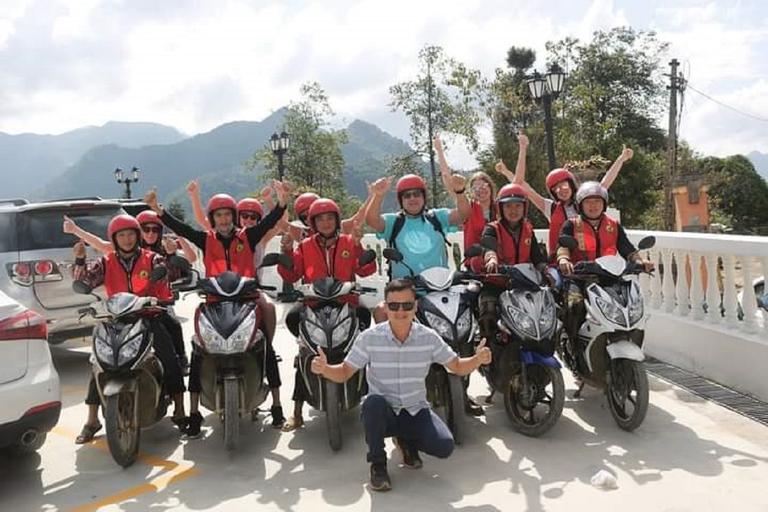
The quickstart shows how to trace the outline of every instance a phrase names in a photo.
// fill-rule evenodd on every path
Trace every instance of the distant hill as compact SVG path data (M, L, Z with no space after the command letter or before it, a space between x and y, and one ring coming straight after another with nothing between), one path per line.
M746 156L750 160L757 171L767 182L768 180L768 154L761 153L756 151L753 151Z
M260 188L263 184L258 175L264 170L258 169L254 172L245 172L243 165L255 151L264 146L271 135L283 122L286 110L281 109L260 122L243 121L224 124L207 133L197 135L173 144L147 146L139 148L126 148L113 144L91 149L76 163L37 192L35 196L39 198L66 197L93 195L104 197L118 197L123 189L114 180L112 172L116 166L127 169L136 164L143 171L138 184L133 187L135 197L139 197L148 188L157 186L162 200L167 203L176 198L188 209L186 184L196 177L200 183L202 198L221 192L241 197ZM341 147L345 160L344 175L348 190L362 199L367 195L366 182L383 176L393 157L411 152L408 144L384 132L372 124L357 119L347 127L349 142Z
M173 144L187 137L173 127L152 123L109 122L99 127L84 127L58 135L21 134L15 135L0 133L0 158L3 180L2 197L28 197L43 183L48 182L74 164L90 149L108 144L114 144L126 148L136 148L153 144Z

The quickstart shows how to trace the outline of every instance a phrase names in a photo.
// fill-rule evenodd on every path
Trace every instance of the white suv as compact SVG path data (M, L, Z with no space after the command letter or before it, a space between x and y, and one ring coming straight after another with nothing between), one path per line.
M20 452L32 452L42 447L47 433L57 424L61 411L61 397L59 377L52 361L47 339L47 327L45 317L23 306L4 293L0 291L0 405L0 448L10 447Z

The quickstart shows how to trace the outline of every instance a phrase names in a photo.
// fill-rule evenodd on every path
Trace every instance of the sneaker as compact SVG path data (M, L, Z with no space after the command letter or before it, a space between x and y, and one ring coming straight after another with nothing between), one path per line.
M467 397L465 404L465 414L472 416L480 416L484 415L484 411L482 406L477 403L474 399Z
M382 492L392 490L391 482L387 470L386 463L372 463L370 470L370 490Z
M408 447L401 442L398 438L393 438L396 446L400 452L402 459L402 466L409 469L421 469L423 466L423 462L419 454L418 450Z
M204 420L202 416L199 411L191 414L188 419L186 431L187 438L196 438L200 436L201 432L201 425Z
M284 416L282 406L272 406L270 410L272 418L272 427L276 429L281 429L286 420Z

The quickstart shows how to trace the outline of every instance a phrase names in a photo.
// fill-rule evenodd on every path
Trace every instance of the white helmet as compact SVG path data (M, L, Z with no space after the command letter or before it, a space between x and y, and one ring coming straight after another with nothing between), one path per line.
M607 207L608 201L608 190L596 181L589 181L582 184L579 188L576 194L576 203L580 206L583 200L590 197L598 197L602 199L604 203L604 211Z

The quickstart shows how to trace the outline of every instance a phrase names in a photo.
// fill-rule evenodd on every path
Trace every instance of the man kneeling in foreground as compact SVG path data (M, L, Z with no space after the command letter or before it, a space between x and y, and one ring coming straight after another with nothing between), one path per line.
M459 358L434 330L413 321L416 313L416 296L411 281L396 278L385 287L386 310L388 321L376 325L361 333L344 361L335 365L328 365L324 352L319 348L319 355L312 360L311 367L313 372L341 384L366 365L369 392L362 406L361 415L369 451L366 459L371 463L370 476L370 489L377 491L391 490L391 484L386 465L385 437L394 437L406 468L415 469L422 467L419 451L440 458L446 458L453 452L454 442L450 430L430 408L426 395L425 379L432 363L439 363L455 374L464 375L469 374L480 366L491 362L491 353L482 339L473 357Z

